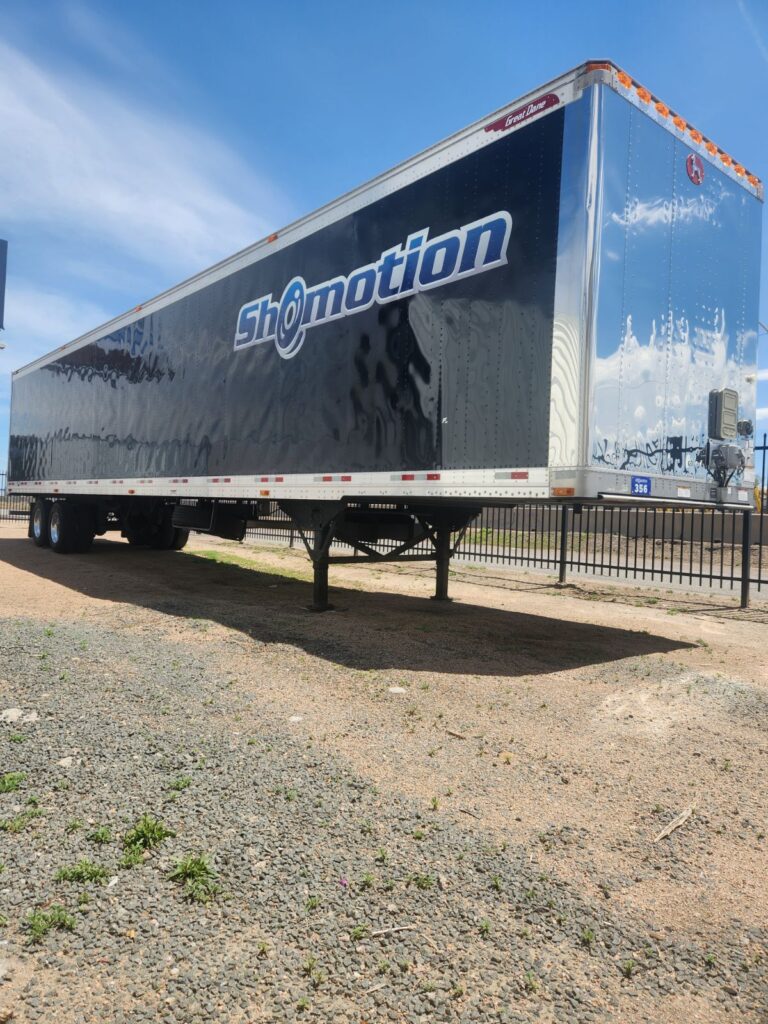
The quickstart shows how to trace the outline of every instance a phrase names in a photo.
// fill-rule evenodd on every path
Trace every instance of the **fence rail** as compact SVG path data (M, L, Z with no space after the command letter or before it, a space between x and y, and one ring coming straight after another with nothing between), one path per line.
M670 509L599 505L564 507L558 504L527 504L486 507L458 544L455 558L468 562L550 570L564 580L568 572L740 592L741 606L748 604L750 591L768 587L768 512L764 499L754 512L696 508ZM288 518L273 505L268 524L247 530L249 538L294 544L298 541ZM0 524L18 521L28 514L28 499L6 494L5 474L0 473ZM768 435L763 435L762 444L756 445L757 466L761 469L757 495L765 499ZM382 551L395 546L394 542L376 545Z

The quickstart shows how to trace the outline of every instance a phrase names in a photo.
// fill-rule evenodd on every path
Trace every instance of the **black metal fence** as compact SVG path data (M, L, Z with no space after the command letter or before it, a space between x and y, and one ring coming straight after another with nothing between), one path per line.
M754 512L694 508L629 507L597 504L564 508L558 504L530 504L485 508L479 518L470 525L457 547L456 558L465 562L550 570L564 580L569 573L595 575L664 584L698 586L724 591L739 591L742 606L748 603L750 592L768 587L768 512L766 508L768 435L763 435L762 443L755 446L760 479L756 490L758 505ZM273 505L267 524L248 530L248 538L292 544L301 543L288 518ZM25 518L28 508L27 499L5 494L5 475L0 473L0 525ZM395 546L394 542L377 545L382 552Z

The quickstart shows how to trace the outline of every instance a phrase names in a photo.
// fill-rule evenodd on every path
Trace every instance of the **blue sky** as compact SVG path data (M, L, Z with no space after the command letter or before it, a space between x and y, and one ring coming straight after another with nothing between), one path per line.
M100 3L3 0L0 11L0 234L10 240L5 349L0 354L0 465L5 463L10 371L307 212L589 57L612 58L755 173L768 179L768 139L764 114L768 91L768 4L763 0L645 0L637 5L605 0L551 0L546 4L396 0L384 3L229 0L138 0ZM759 427L768 430L768 336L760 340ZM761 320L768 323L767 262L764 243Z

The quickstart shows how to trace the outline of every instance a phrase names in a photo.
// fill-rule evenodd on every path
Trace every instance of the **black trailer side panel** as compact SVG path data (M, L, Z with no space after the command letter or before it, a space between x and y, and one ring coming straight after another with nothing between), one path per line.
M545 466L547 462L551 349L564 110L559 110L445 166L348 216L112 334L14 379L9 478L17 481L291 473ZM233 342L240 306L270 292L276 297L297 274L311 286L366 265L422 228L433 238L501 210L510 211L512 222L505 265L314 327L294 358L282 359L271 342L236 351Z

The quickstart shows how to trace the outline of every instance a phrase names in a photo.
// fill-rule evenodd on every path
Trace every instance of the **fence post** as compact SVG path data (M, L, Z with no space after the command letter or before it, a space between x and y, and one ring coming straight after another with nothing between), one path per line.
M561 511L560 538L559 567L559 584L564 584L566 580L567 542L568 510L568 506L563 503Z
M745 609L749 607L750 595L751 560L751 529L752 511L751 507L746 507L743 513L742 534L742 560L741 593L740 608Z

